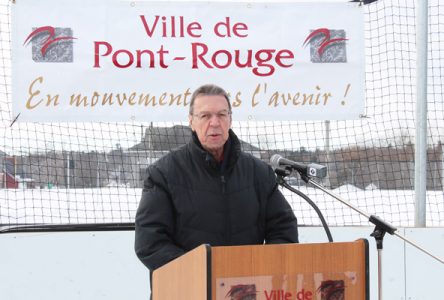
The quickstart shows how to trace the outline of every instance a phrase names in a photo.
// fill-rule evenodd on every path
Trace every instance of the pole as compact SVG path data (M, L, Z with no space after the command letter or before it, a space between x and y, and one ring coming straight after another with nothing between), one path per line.
M150 152L150 156L149 159L148 164L151 164L154 160L154 151L153 134L153 122L150 122L149 131L149 139L148 137L149 142L148 147Z
M96 184L96 188L99 188L100 182L100 168L99 159L98 157L97 164L97 169Z
M68 191L70 187L70 159L69 152L67 152L67 187Z
M330 120L326 120L325 123L325 143L324 148L326 161L327 169L327 175L324 180L324 186L325 186L330 188L331 186L329 173L330 167L329 168L330 162L330 131L331 133L330 124Z
M426 227L426 198L427 176L427 60L428 38L428 0L417 0L417 84L416 107L416 132L415 155L415 227Z
M444 144L441 144L441 150L440 148L441 158L441 166L440 170L441 182L441 188L444 192Z

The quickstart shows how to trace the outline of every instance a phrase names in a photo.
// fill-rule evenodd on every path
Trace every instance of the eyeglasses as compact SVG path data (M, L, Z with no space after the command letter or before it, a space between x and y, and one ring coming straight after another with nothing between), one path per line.
M206 112L201 112L197 114L192 114L192 116L197 118L198 120L203 122L207 122L212 119L213 116L217 116L215 117L220 121L226 121L228 120L230 115L231 115L231 111L225 110L223 110L216 113Z

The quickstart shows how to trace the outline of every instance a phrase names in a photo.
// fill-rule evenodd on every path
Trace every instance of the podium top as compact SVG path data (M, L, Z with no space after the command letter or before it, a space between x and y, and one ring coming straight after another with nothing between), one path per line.
M369 300L368 243L365 239L353 242L335 243L261 245L245 246L213 247L202 245L155 271L153 275L153 300L175 299L230 300L245 299L268 300L330 299L334 295L338 299Z

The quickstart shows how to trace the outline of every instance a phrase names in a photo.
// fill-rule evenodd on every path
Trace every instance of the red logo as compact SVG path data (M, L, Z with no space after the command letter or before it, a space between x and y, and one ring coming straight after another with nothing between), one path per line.
M325 28L319 28L310 33L304 42L303 45L305 45L318 35L324 35L324 39L321 42L319 46L318 51L319 56L323 56L322 55L326 48L327 47L335 43L348 40L345 38L331 38L331 34L329 29Z
M57 36L56 38L56 31L54 27L50 26L43 26L37 28L30 33L24 42L23 46L24 45L30 42L36 37L44 34L48 34L46 38L42 42L40 50L43 57L45 56L50 46L60 42L63 41L71 40L76 39L76 38L69 36Z
M227 293L226 297L230 297L231 300L255 300L256 298L256 293L257 293L255 285L238 284L238 285L231 286L231 290Z
M317 292L321 294L321 300L344 300L345 288L344 281L342 280L325 280L327 281L323 281L317 290Z

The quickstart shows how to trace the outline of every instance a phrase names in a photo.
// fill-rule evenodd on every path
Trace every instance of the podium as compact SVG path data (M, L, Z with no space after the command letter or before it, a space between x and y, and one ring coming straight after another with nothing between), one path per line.
M316 300L338 299L369 300L369 289L368 244L367 240L362 239L352 242L321 243L305 244L285 244L211 247L207 245L202 245L194 249L154 271L152 279L152 294L153 300L269 300Z

